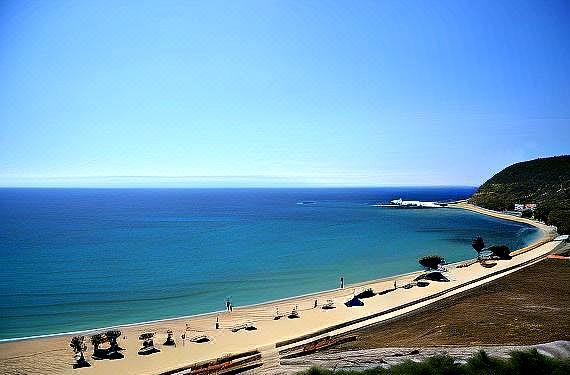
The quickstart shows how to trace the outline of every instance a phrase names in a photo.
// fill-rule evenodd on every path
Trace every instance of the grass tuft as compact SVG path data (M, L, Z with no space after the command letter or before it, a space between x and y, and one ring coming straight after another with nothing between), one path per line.
M504 359L491 357L484 351L477 352L464 364L456 362L454 358L448 355L437 355L420 362L408 361L386 368L379 367L362 371L336 371L313 367L299 375L564 375L570 374L570 359L561 360L541 355L535 348L527 351L513 351L509 359Z

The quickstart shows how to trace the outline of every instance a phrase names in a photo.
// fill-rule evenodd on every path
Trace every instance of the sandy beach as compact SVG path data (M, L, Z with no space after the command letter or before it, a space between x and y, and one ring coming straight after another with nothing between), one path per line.
M550 253L559 243L551 241L553 237L552 228L534 221L510 216L472 206L466 203L459 203L451 206L505 219L522 222L533 225L542 231L542 238L533 244L517 251L511 260L498 261L493 267L486 268L477 263L464 267L457 267L472 262L466 261L447 266L449 282L430 282L427 287L402 288L423 271L357 284L348 285L344 288L250 306L234 308L232 312L216 313L120 327L125 338L118 340L125 356L122 360L91 360L92 347L89 343L86 356L92 367L73 370L73 353L69 346L70 335L65 335L0 343L0 372L6 374L78 374L158 374L176 370L200 362L252 350L260 350L262 358L274 356L276 352L322 337L343 333L372 324L395 318L432 303L481 285L536 263ZM141 347L139 335L144 332L155 332L155 343L161 352L146 356L136 354ZM391 290L385 294L363 299L364 306L348 307L343 304L355 294L371 287L376 292ZM162 346L168 329L174 332L176 347ZM247 322L253 323L257 329L233 332L232 328ZM204 343L189 342L190 337L207 334L211 341ZM296 319L290 319L286 316L297 306L300 316ZM327 310L320 308L328 300L334 301L335 308ZM284 316L278 320L273 320L277 310ZM219 330L214 326L219 317ZM180 339L182 334L186 334L187 340ZM395 280L398 288L392 291ZM94 332L84 332L86 336Z

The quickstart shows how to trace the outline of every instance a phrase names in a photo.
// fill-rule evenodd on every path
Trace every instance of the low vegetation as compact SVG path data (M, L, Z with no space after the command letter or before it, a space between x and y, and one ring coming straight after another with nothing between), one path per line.
M554 225L558 228L558 232L564 234L570 234L570 209L563 209L555 205L550 208L545 208L545 212L544 216L539 217L538 219L550 225Z
M535 203L537 205L533 217L548 224L557 226L559 233L570 234L570 155L537 159L514 164L504 169L483 184L469 200L473 204L486 208L500 211L513 209L515 204ZM528 211L525 215L529 215Z
M526 209L521 212L521 217L529 219L533 217L534 213L532 209Z
M515 375L561 375L570 373L570 359L563 360L551 358L541 354L535 349L527 351L516 351L511 353L511 357L504 359L489 357L486 352L481 351L472 356L466 363L459 363L449 355L440 355L429 358L421 362L414 362L410 360L403 363L386 368L380 367L363 371L336 371L323 369L315 367L300 374L307 375L431 375Z

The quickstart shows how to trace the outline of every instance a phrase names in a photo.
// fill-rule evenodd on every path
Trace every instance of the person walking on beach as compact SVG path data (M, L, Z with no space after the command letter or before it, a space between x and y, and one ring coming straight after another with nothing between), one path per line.
M226 299L226 310L229 311L230 311L231 301L230 303L229 299Z
M219 316L216 317L215 329L218 330L219 328Z
M316 300L318 299L315 299L314 304L314 308L317 308L318 301Z
M394 290L398 289L397 288L397 284L395 279L394 281Z
M344 287L344 279L342 276L340 279L340 288L343 289Z

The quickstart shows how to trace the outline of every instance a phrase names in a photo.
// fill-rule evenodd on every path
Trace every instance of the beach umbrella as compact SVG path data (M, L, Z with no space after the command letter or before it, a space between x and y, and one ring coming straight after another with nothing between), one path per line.
M353 307L364 306L364 302L359 299L355 296L344 304L348 307Z

